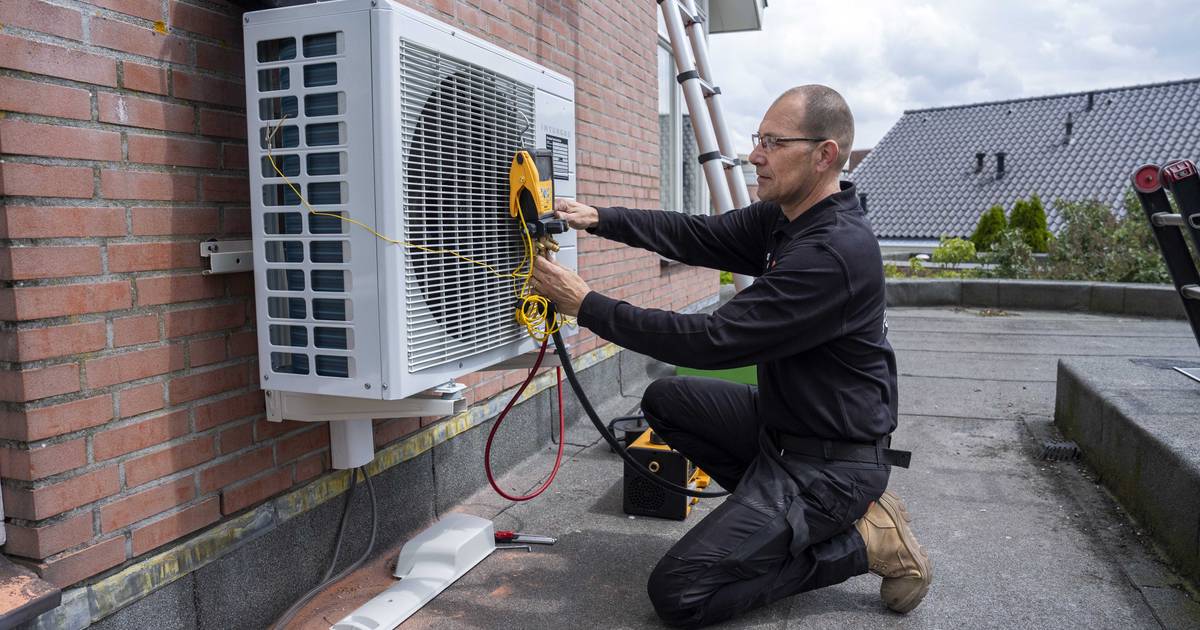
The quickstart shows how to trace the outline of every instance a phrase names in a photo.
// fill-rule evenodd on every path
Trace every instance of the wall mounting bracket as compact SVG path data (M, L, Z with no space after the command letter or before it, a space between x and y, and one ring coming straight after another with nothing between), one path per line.
M252 240L220 241L212 239L200 243L200 253L201 257L208 260L208 264L202 272L203 275L244 272L253 270Z
M330 421L330 436L332 464L335 469L348 469L365 465L374 459L373 418L387 418L440 416L451 416L466 410L468 400L460 394L464 388L453 382L412 397L396 400L384 400L313 394L274 390L264 390L268 421L277 422L288 420L311 422Z

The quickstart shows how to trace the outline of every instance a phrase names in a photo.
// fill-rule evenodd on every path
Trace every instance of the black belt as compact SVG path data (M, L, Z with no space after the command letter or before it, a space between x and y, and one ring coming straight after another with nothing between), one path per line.
M775 440L781 451L781 455L789 453L830 461L842 461L877 464L909 468L912 452L887 448L891 436L880 439L873 443L838 441L776 433Z

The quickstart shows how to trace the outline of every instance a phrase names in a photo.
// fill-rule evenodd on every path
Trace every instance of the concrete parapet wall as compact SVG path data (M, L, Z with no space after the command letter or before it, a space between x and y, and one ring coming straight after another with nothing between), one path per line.
M1179 295L1172 286L1122 283L989 279L888 279L887 284L887 302L889 306L956 306L1073 311L1182 319L1186 317Z
M1144 527L1184 576L1200 583L1200 385L1177 372L1172 367L1200 367L1200 361L1178 359L1143 359L1123 357L1078 357L1059 360L1054 420L1065 436L1079 444L1086 462L1098 473L1103 483Z

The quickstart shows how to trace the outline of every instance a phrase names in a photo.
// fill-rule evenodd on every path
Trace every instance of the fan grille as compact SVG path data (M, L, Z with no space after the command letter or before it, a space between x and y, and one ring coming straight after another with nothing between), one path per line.
M508 211L508 171L515 150L531 144L534 96L532 87L404 40L400 44L400 80L402 92L404 227L407 241L429 248L452 251L487 264L504 276L514 271L525 256L518 230ZM407 335L408 367L413 372L455 360L460 360L520 340L526 332L514 321L517 285L512 277L500 277L485 268L446 254L406 248Z

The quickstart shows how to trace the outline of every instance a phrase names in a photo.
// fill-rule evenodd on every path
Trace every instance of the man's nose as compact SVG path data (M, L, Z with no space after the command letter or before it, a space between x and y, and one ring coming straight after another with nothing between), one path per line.
M766 161L765 154L760 144L755 144L755 145L748 157L749 162L757 166L765 165Z

